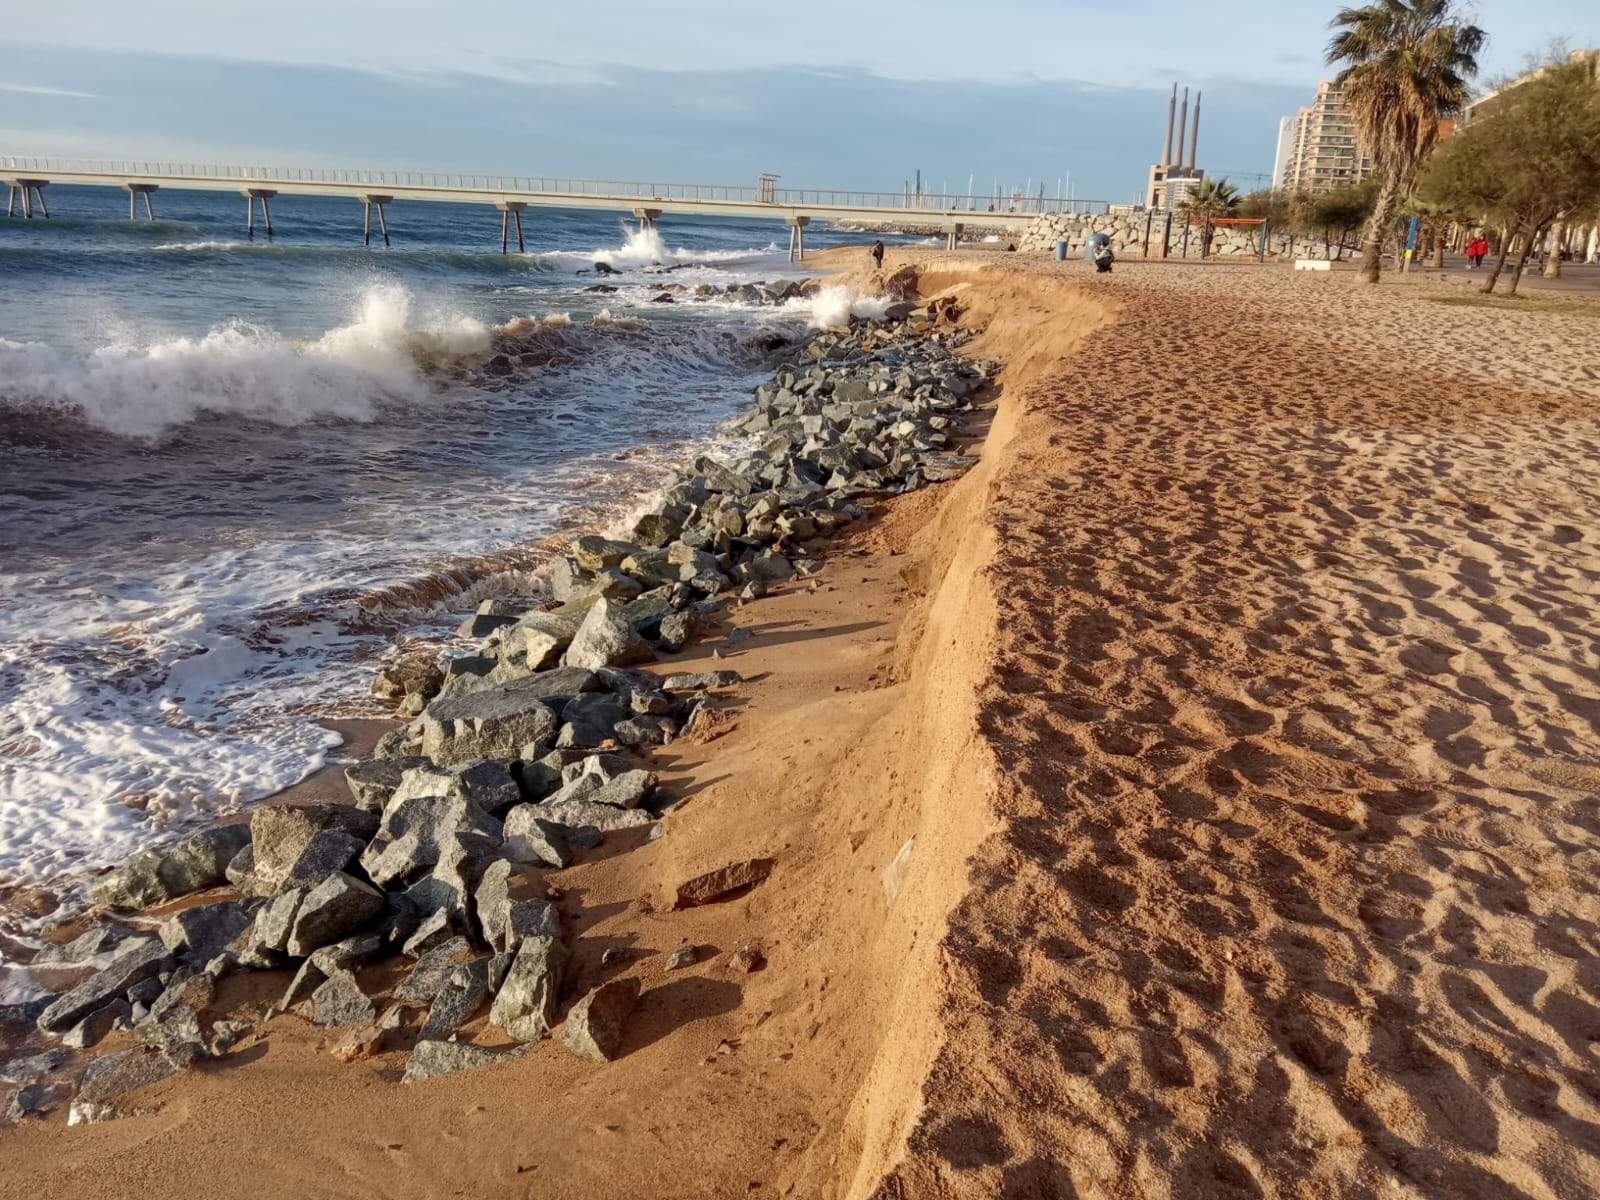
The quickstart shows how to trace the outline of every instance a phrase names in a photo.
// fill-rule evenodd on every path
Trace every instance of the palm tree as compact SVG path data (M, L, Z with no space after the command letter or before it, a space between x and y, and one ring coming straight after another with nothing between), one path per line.
M1363 276L1371 284L1379 281L1382 245L1400 196L1411 191L1419 165L1438 141L1440 122L1459 112L1469 97L1467 79L1477 71L1477 55L1486 40L1480 27L1456 20L1455 0L1378 0L1364 7L1343 9L1330 23L1336 31L1326 54L1329 64L1345 64L1337 80L1354 115L1360 142L1373 159L1381 177L1378 195L1365 237Z
M1194 188L1189 190L1179 206L1191 218L1197 216L1202 219L1201 249L1202 258L1209 257L1213 234L1213 220L1237 210L1241 198L1236 188L1225 178L1214 180L1206 177Z

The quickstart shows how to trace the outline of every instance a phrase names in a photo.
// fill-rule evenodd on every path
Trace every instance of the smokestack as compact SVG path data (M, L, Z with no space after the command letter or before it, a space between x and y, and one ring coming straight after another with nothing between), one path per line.
M1172 93L1169 103L1168 121L1166 127L1164 152L1160 162L1164 168L1170 166L1172 160L1174 125L1177 101L1177 82L1173 86Z
M1178 138L1176 156L1173 160L1173 164L1181 166L1184 157L1185 135L1187 125L1189 100L1188 94L1189 90L1186 86L1184 90L1184 96L1178 122Z
M1196 165L1196 159L1200 118L1201 98L1202 92L1196 91L1192 135L1190 139L1189 154L1187 165L1192 172Z

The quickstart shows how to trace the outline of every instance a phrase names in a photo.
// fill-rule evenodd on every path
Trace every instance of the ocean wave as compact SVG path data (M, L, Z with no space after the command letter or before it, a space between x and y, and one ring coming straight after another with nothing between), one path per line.
M809 326L813 328L826 328L845 324L852 318L882 319L893 300L885 295L866 295L844 284L825 285L811 293L787 300L780 308L781 313L804 315Z

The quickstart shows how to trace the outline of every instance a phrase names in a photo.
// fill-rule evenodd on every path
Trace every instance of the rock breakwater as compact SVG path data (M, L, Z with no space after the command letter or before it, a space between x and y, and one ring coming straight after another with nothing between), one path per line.
M487 600L460 627L471 649L443 660L410 657L381 670L371 689L403 720L346 773L351 803L260 806L247 823L202 830L171 846L147 848L96 883L94 898L108 913L186 902L180 912L98 920L76 940L46 953L78 977L56 996L0 1013L0 1020L33 1027L3 1077L19 1084L16 1117L66 1105L74 1123L128 1115L132 1093L206 1060L225 1059L243 1039L270 1037L269 1019L289 1012L337 1034L331 1051L343 1061L406 1051L405 1083L503 1061L552 1034L575 1055L603 1062L627 1052L627 1022L651 994L624 973L581 997L570 996L572 949L547 874L575 865L610 838L627 845L666 835L677 798L653 768L655 751L714 722L742 680L734 670L672 671L669 662L736 609L818 573L832 538L888 497L959 477L975 463L960 440L994 367L959 354L967 333L901 302L879 320L816 333L781 350L783 361L728 430L746 449L729 462L700 457L615 536L583 535L547 566L543 595ZM739 861L680 883L676 905L712 904L761 885L782 859ZM219 983L238 972L278 972L286 982L271 1011L246 1021L218 1005ZM47 1038L84 1052L111 1038L119 1048L90 1060L39 1044ZM759 946L740 947L742 970L763 965Z

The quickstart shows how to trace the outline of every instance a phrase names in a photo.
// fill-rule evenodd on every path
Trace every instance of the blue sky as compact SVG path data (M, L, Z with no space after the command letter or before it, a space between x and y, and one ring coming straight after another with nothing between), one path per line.
M0 152L555 173L607 178L745 182L770 169L788 184L894 189L919 166L933 186L1046 181L1048 192L1070 170L1078 197L1121 200L1136 194L1162 137L1167 92L1174 79L1205 90L1200 160L1216 174L1270 171L1278 119L1312 96L1334 4L1313 0L1124 0L1114 7L1080 0L816 0L785 6L750 0L598 0L556 5L543 0L392 0L382 5L331 0L55 0L11 5L0 31ZM1491 35L1484 75L1504 74L1557 36L1577 45L1600 46L1600 4L1590 0L1478 0L1469 6Z

